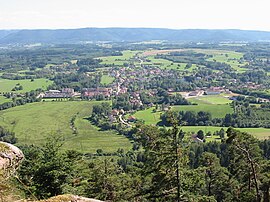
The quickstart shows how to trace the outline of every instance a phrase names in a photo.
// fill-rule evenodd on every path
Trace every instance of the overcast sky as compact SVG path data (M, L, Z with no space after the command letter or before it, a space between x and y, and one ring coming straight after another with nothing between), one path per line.
M149 27L182 29L191 28L236 29L261 30L266 30L270 31L270 0L0 0L0 29L31 29L52 28L50 29L65 28L98 27Z

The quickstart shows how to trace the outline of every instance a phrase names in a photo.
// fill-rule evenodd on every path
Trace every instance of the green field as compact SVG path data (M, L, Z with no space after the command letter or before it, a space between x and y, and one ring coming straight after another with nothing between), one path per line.
M174 62L164 59L156 59L155 56L150 56L146 58L152 62L143 62L142 64L146 65L150 65L159 66L159 68L164 69L170 70L171 69L183 71L191 71L197 68L197 65L193 64L190 68L186 69L185 68L187 64L188 63L178 63Z
M259 139L268 139L270 136L270 129L262 128L235 128L238 130L249 133L253 135ZM209 126L182 126L184 127L180 127L186 132L193 132L195 133L200 130L203 130L205 134L208 132L215 133L213 132L218 131L222 128L226 131L227 129L226 127L221 127ZM213 137L208 140L212 140L216 138L218 137Z
M190 99L190 101L200 104L212 104L221 105L228 104L232 102L232 100L228 100L230 99L221 95L207 95L205 96L201 96L197 98Z
M148 108L148 109L136 112L134 115L137 119L140 119L145 121L145 124L150 125L152 124L155 125L160 121L160 115L164 112L159 111L154 113L153 110L156 108L154 107L150 108Z
M173 106L172 109L178 111L195 111L193 112L205 111L211 113L213 119L214 118L224 118L226 114L231 113L233 113L233 110L229 104L214 104L208 103L204 101L198 100L191 100L194 102L198 104L199 105L189 105Z
M110 84L114 81L114 77L112 77L108 75L102 75L101 80L101 84L107 84L105 85Z
M98 58L102 60L101 64L113 65L114 63L114 65L123 66L124 63L128 63L132 57L134 57L137 52L138 54L138 51L132 51L128 50L121 52L124 54L121 56L115 56L99 57L101 58Z
M85 118L89 117L91 113L92 105L98 102L77 101L79 102L65 101L67 102L44 102L28 104L26 105L8 109L0 112L0 125L5 127L12 131L14 131L18 140L18 144L39 144L43 142L45 138L53 134L62 135L65 139L64 149L73 149L84 152L94 152L100 148L107 152L111 152L115 151L119 148L129 149L131 145L128 139L121 135L119 135L112 131L99 131L99 129L89 123ZM75 127L77 128L78 134L73 134L70 122L73 116L76 116L75 123Z
M207 59L210 61L214 61L224 63L230 64L229 65L238 72L241 73L246 71L248 69L240 67L243 66L247 63L240 64L242 63L239 63L239 59L243 57L243 53L236 52L232 51L216 50L196 50L199 52L207 54L212 54L213 56L214 57Z
M11 101L13 99L9 99L3 96L0 96L0 104L4 104L3 103Z
M208 61L215 61L228 64L239 73L245 72L247 69L242 67L247 63L241 63L240 64L239 59L243 57L243 53L235 52L236 51L216 50L192 49L182 49L188 51L193 51L198 53L202 53L210 55L213 55L213 57L209 58ZM185 70L190 71L191 71L198 67L194 63L191 68L187 69L185 69L186 64L184 63L174 63L168 60L164 59L155 59L155 56L149 56L146 58L151 60L151 62L145 62L142 64L149 65L157 65L161 67L159 68L166 69L175 69L183 71ZM178 64L179 65L181 66L179 68Z
M184 105L172 106L172 110L179 111L195 111L193 112L205 111L211 113L213 119L214 118L224 118L226 114L231 113L233 113L233 110L229 104L227 104L231 102L229 99L222 96L216 95L212 95L214 96L201 96L203 97L189 99L192 103L196 103L198 105ZM151 124L156 125L160 120L160 115L164 112L158 111L153 113L154 107L145 110L136 112L134 115L137 119L141 119L145 121L145 124Z
M25 80L16 80L0 79L0 92L11 92L11 91L17 84L23 86L23 90L19 90L15 92L28 92L32 90L35 90L39 88L45 89L50 85L53 83L53 82L47 79L42 78L40 79L34 79L34 81L29 80L31 79Z

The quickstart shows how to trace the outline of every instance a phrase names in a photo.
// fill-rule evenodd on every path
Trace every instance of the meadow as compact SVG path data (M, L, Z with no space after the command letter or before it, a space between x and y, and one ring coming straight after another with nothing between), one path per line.
M113 64L117 66L122 66L125 64L123 63L128 63L132 57L133 58L138 52L139 51L133 51L127 50L122 52L123 55L121 56L115 56L99 57L101 58L98 58L102 60L101 64L113 65Z
M150 107L152 108L144 109L146 110L137 111L133 116L137 118L137 119L144 120L144 123L148 125L156 125L160 120L160 115L161 115L164 113L161 111L154 112L155 107Z
M18 86L20 85L24 88L15 92L28 92L32 90L37 90L35 89L41 88L45 90L48 86L52 84L53 82L47 79L43 78L39 79L34 79L34 81L29 80L31 79L23 80L16 80L0 79L0 92L11 92L11 91L16 85Z
M114 77L112 77L108 75L102 75L101 80L101 84L105 84L106 85L110 84L114 81Z
M13 99L9 99L3 96L0 96L0 104L4 104L3 103L11 101Z
M196 50L199 52L207 54L212 54L213 56L214 57L207 59L210 61L214 61L224 63L230 64L229 65L238 72L241 73L245 72L248 69L241 67L243 66L247 63L241 63L240 64L239 59L243 57L243 53L236 52L232 51L216 50Z
M231 113L233 113L233 110L229 104L232 101L227 98L221 95L209 95L207 96L201 96L196 98L192 98L188 99L191 103L198 104L196 105L180 105L172 106L172 110L179 111L195 111L193 112L205 111L211 113L213 119L214 118L224 118L226 114ZM137 119L141 119L145 121L145 124L149 124L156 125L160 120L160 115L164 113L165 112L160 111L154 112L154 107L139 111L134 114L134 115Z
M119 148L128 149L131 147L131 143L127 138L112 131L101 131L90 123L87 119L90 116L93 104L98 102L78 101L65 101L63 102L42 102L29 104L8 109L0 112L0 125L5 127L15 133L18 140L18 144L42 144L46 138L51 135L59 135L64 138L64 149L71 149L83 152L89 152L94 153L97 149L101 149L106 152L114 152ZM71 125L71 121L74 116L75 118L74 125L78 134L74 134Z
M205 103L220 105L228 104L232 102L233 101L228 99L230 98L226 97L225 97L221 95L205 95L207 96L202 96L195 98L189 100L192 101L192 102L200 104Z
M243 132L246 132L255 136L256 138L261 139L266 139L270 138L270 129L264 128L234 128ZM216 131L219 131L222 127L226 132L227 128L225 127L224 127L206 126L182 126L181 129L186 132L195 133L200 130L203 130L205 135L207 132L211 132L212 134ZM207 141L217 139L219 138L217 136L213 136L209 138L206 138Z
M148 57L148 59L152 62L143 62L143 64L148 65L152 65L159 66L159 68L164 69L170 70L171 69L182 71L191 71L197 68L197 65L193 64L192 65L190 68L186 69L185 68L187 64L188 63L178 63L174 62L164 59L157 59L153 56Z
M194 102L198 104L196 105L188 105L174 106L173 105L172 110L179 111L192 111L196 112L203 111L209 112L212 116L212 118L224 118L226 114L233 113L233 110L229 104L213 104L209 103L206 101L197 100Z
M247 63L241 63L240 64L239 59L243 57L243 53L235 52L236 51L231 51L208 49L207 50L201 49L181 49L177 51L193 51L198 53L202 53L214 56L206 60L211 61L213 61L230 64L229 65L238 72L241 73L245 72L247 69L242 67ZM149 64L147 65L155 64L159 64L160 68L165 69L175 69L183 71L185 70L190 71L194 70L197 67L194 63L191 68L187 69L185 69L186 64L184 63L173 63L171 61L163 59L155 59L155 54L150 54L147 58L151 60L151 63L147 62L142 64ZM172 50L163 53L158 51L155 53L163 54L167 54L170 52L172 52L176 50ZM179 68L178 64L181 66Z

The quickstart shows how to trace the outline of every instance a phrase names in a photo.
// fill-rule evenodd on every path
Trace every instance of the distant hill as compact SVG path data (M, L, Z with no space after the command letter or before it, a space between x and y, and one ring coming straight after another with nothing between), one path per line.
M70 43L75 43L89 41L109 41L118 42L122 41L133 42L155 40L163 40L179 42L211 42L234 41L247 41L251 42L264 41L270 41L270 32L262 31L231 30L217 30L195 29L185 29L181 30L153 28L84 28L82 29L65 29L49 30L45 29L35 30L12 30L10 31L0 30L0 44L18 44L41 43L61 43L65 44Z

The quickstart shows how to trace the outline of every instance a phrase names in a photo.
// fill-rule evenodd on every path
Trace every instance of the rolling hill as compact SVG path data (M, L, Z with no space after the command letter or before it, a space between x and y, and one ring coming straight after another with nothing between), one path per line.
M45 43L59 44L76 43L90 41L107 41L118 42L125 41L129 42L155 40L162 40L178 42L211 42L234 41L246 41L251 42L266 41L270 41L270 32L262 31L233 30L218 30L196 29L184 29L180 30L172 29L150 28L84 28L80 29L62 29L50 30L46 29L28 30L0 30L0 44L14 44Z

